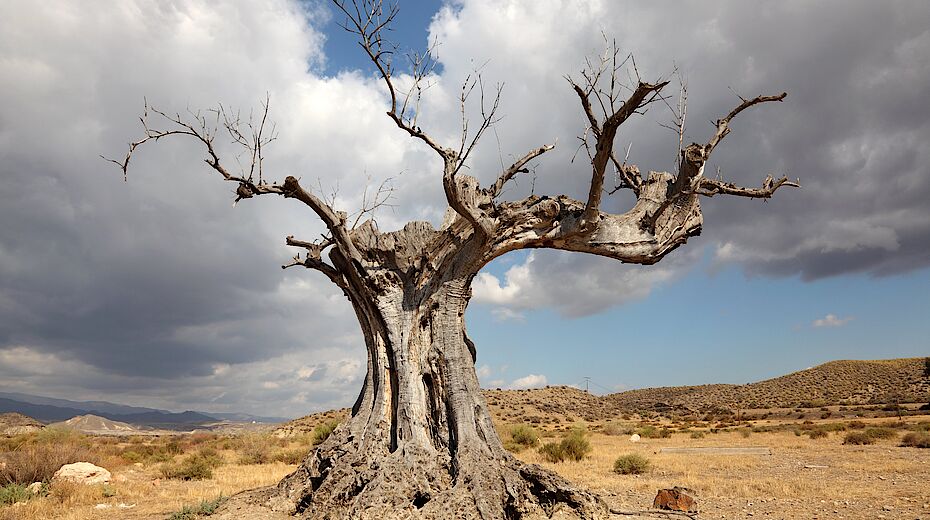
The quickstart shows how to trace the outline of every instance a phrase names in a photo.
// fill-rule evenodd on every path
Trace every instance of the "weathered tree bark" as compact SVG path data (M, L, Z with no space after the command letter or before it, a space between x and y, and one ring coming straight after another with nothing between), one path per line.
M283 480L265 503L276 510L313 519L457 518L493 520L543 517L604 518L609 514L603 502L547 470L520 462L502 447L481 393L475 370L475 347L466 334L464 316L471 294L470 283L484 265L511 250L547 248L606 256L625 263L654 264L702 230L699 196L730 195L768 199L780 186L798 186L784 178L767 177L760 188L744 188L702 175L713 150L728 135L733 117L753 105L785 99L785 94L746 99L716 123L716 131L706 144L694 143L680 150L678 172L651 172L644 178L636 166L617 159L612 148L620 126L651 103L665 100L660 95L667 82L619 85L616 48L604 58L600 68L585 71L583 85L571 83L589 124L582 137L591 163L591 185L586 202L563 196L532 196L516 201L498 201L505 185L553 145L533 149L503 171L489 188L460 172L477 141L495 120L498 97L487 107L481 99L482 123L471 137L466 122L458 148L444 148L416 125L413 97L432 70L429 54L414 61L413 85L405 96L394 88L389 52L382 49L381 32L396 14L396 9L383 11L379 0L356 0L352 6L334 0L347 16L345 27L356 35L387 86L391 101L388 115L402 131L433 149L443 160L442 182L449 208L439 230L425 222L411 222L399 231L381 233L371 219L359 226L347 225L346 216L288 176L281 184L265 182L262 171L263 148L275 138L266 134L267 101L260 122L229 119L221 106L217 111L232 141L246 148L252 158L251 169L235 176L225 168L214 145L216 130L205 117L195 113L189 121L146 106L143 138L132 143L123 160L113 160L126 175L134 150L145 143L174 135L190 136L205 147L206 163L226 180L237 184L236 201L270 193L299 201L312 210L327 227L327 235L317 243L287 237L287 244L306 251L284 267L301 266L318 271L341 289L352 304L364 335L368 361L365 381L350 419L309 455L298 470ZM620 189L630 189L638 200L625 214L601 212L601 198ZM612 164L619 183L611 190L605 188L606 169ZM469 92L477 85L483 88L480 76L462 90L463 115ZM170 126L163 130L150 126L150 112ZM678 118L679 148L684 131L683 112ZM362 214L380 204L377 194L373 206L362 208ZM623 100L618 94L623 87L631 94Z

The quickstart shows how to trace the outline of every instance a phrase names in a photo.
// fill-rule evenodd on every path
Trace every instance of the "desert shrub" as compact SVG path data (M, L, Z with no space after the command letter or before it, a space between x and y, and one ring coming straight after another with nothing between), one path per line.
M705 437L704 433L699 431L695 431L690 434L690 438L695 439L701 439Z
M829 418L832 414L833 413L828 411L823 413L820 416L821 419L825 419Z
M184 480L200 480L211 479L213 476L213 470L223 464L223 460L215 450L207 448L195 454L190 456L182 462L178 464L169 463L162 466L161 473L164 478Z
M510 434L512 442L523 447L532 447L538 445L539 436L537 431L532 427L525 425L516 425L510 428Z
M55 472L63 465L82 461L100 464L99 456L81 441L69 436L58 445L46 439L40 444L21 445L15 450L0 455L0 476L0 485L13 484L20 484L27 485L33 482L46 482L50 481Z
M620 423L612 422L607 422L603 427L601 431L606 435L614 436L625 435L631 435L635 431L628 426L624 425Z
M633 474L641 474L650 470L651 464L648 458L638 453L633 453L618 457L614 463L613 470L614 472L626 475Z
M741 437L745 438L749 438L751 435L751 429L747 428L746 428L739 430Z
M925 432L930 431L930 422L923 421L914 425L913 428L917 431L923 431Z
M241 456L239 460L240 464L263 464L271 461L271 444L270 440L266 435L258 434L247 434L240 437L240 448Z
M168 520L194 520L200 516L209 516L216 512L220 505L228 499L222 495L216 499L209 501L205 500L195 506L185 506L179 511L175 512L168 517Z
M546 461L555 463L564 461L565 455L560 443L550 442L542 445L538 450L538 452Z
M645 425L635 430L635 433L638 433L641 437L646 438L667 438L671 437L672 432L667 428L657 428L651 425Z
M826 438L828 435L827 431L826 431L822 429L818 429L814 430L809 430L808 434L811 439L817 439Z
M901 446L905 447L926 448L930 448L930 433L924 432L910 432L903 437L901 444Z
M561 444L566 459L576 461L582 460L592 449L585 430L581 429L573 429L562 439Z
M27 489L25 485L14 483L10 483L0 488L0 505L9 505L18 502L23 502L29 499L33 496L32 492Z
M843 444L856 445L867 445L875 443L875 439L863 432L853 432L846 434Z
M924 371L923 373L924 377L930 377L930 357L926 357L924 361Z
M867 428L864 432L864 434L874 439L893 439L897 437L897 432L892 429L883 427L876 428Z
M311 435L312 445L316 446L324 442L329 437L339 424L339 420L328 420L316 426Z
M277 451L272 457L272 460L278 462L282 462L286 464L300 464L309 452L305 449L296 448L298 449L284 450Z
M863 429L867 426L866 425L863 421L858 420L854 420L847 423L847 427L851 429Z

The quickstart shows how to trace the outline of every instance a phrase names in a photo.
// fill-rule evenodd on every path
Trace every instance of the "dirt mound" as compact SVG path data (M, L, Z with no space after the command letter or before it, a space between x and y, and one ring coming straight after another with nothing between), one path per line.
M925 358L900 359L868 361L848 360L835 361L769 380L743 385L729 385L723 384L642 389L604 396L620 408L630 410L654 410L659 411L690 410L704 412L724 408L732 410L823 406L833 404L876 404L906 402L914 403L930 401L930 377L924 374Z
M32 418L22 414L14 412L0 414L0 435L5 435L9 436L35 432L43 428L43 424Z
M599 396L569 386L549 386L544 388L524 390L483 390L493 418L498 422L507 424L526 423L538 428L557 430L565 429L579 421L591 423L606 421L624 413L616 404Z
M115 421L94 415L89 414L87 415L77 416L62 422L56 423L50 426L66 427L86 433L99 434L127 434L137 432L140 430L129 424L123 422Z

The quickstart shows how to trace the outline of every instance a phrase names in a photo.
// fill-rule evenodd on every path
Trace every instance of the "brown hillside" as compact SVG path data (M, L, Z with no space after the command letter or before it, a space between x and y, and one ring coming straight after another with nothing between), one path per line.
M723 384L642 389L604 396L618 407L630 410L653 410L686 409L698 411L709 411L717 408L740 409L784 408L816 403L817 407L826 404L852 404L914 402L927 402L930 398L930 379L924 375L924 358L865 361L847 360L835 361L769 380L743 385L727 385Z
M6 435L11 436L38 431L44 427L42 423L32 418L22 414L14 412L0 414L0 435Z
M722 410L807 407L842 404L924 403L930 401L930 378L924 376L925 358L871 361L836 361L769 380L743 385L721 384L643 389L602 396L597 396L572 387L556 386L527 390L483 390L493 418L499 424L527 423L544 430L563 430L578 422L601 423L622 418L638 411L682 412L687 411L704 412ZM349 414L348 408L309 415L283 424L274 430L275 435L287 437L311 432L318 424L331 419L344 420Z

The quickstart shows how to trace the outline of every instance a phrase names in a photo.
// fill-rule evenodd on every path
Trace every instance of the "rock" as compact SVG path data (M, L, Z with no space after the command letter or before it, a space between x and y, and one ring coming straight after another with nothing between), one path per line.
M53 481L68 481L86 484L95 484L106 483L110 481L111 475L109 471L103 468L87 462L78 462L76 463L63 465L53 476Z
M658 509L679 511L692 512L697 511L697 506L694 498L685 493L686 488L676 486L671 489L660 489L654 499L653 508Z
M638 434L633 433L629 438L630 442L638 442L641 440L641 436Z
M43 486L41 482L33 482L33 483L27 486L27 490L34 494L39 494L41 491Z

